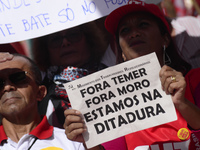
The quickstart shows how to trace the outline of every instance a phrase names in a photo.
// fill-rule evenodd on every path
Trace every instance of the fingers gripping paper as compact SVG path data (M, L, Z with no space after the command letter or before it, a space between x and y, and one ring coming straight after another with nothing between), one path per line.
M111 140L127 134L148 128L173 121L177 120L175 109L170 95L166 95L161 88L159 77L160 66L155 53L150 54L106 69L87 76L83 78L65 84L65 87L69 96L70 101L73 108L79 110L82 114L88 130L84 135L87 147L90 148L97 145Z

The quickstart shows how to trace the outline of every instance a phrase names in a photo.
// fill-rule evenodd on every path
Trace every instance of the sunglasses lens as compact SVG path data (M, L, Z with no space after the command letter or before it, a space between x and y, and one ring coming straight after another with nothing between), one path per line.
M71 42L77 42L81 40L82 38L82 32L80 31L76 31L72 32L72 33L68 35L68 40Z
M49 42L49 46L53 48L61 47L59 46L62 44L63 38L59 36L52 36Z
M70 42L78 42L82 39L83 35L82 31L75 29L71 29L73 30L68 31L65 36L63 36L57 33L53 34L48 37L48 46L52 48L58 48L62 45L63 39L67 39Z
M2 79L0 79L0 88L1 90L4 86L5 81Z
M10 75L9 78L12 83L18 83L26 79L26 72L22 71L24 72L18 72Z

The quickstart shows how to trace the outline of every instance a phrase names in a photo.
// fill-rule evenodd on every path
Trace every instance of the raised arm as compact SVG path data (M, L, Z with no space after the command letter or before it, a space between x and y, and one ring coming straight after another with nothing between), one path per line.
M159 74L163 90L167 93L165 94L170 94L171 96L176 109L180 112L189 125L194 129L200 129L200 120L196 118L200 118L200 110L196 105L192 103L184 97L186 88L186 82L184 76L179 72L165 65L165 66L162 67Z

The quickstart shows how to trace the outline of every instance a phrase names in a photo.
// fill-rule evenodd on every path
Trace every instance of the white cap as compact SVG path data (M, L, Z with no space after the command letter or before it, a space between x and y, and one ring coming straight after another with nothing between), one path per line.
M156 5L160 3L162 0L139 0L142 1L148 4L156 4Z

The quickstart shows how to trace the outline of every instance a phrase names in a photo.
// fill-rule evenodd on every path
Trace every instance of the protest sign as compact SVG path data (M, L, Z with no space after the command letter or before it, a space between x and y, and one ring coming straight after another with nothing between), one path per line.
M113 10L123 5L127 4L128 0L57 0L59 1L51 0L0 0L0 19L1 17L0 26L0 43L7 43L25 40L45 35L59 31L91 21L107 15Z
M155 53L151 53L151 54L137 58L103 70L71 82L64 85L66 89L73 109L79 110L82 114L87 126L88 132L84 133L84 137L87 147L90 148L97 145L111 140L127 134L162 124L177 120L175 109L170 95L166 95L162 89L159 77L160 66Z

